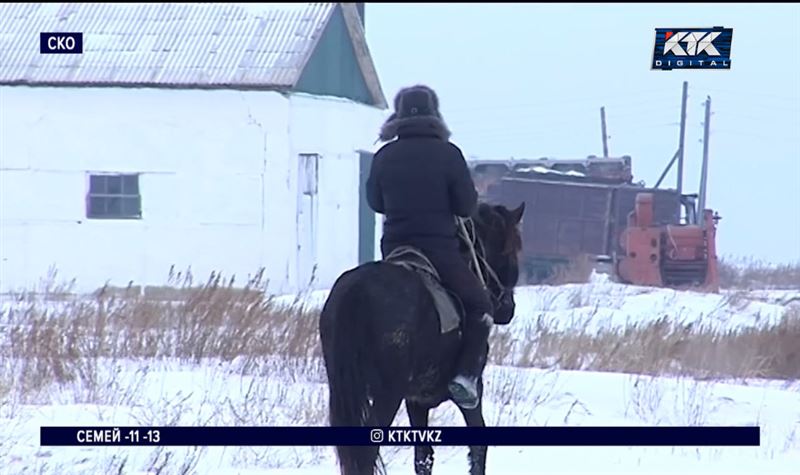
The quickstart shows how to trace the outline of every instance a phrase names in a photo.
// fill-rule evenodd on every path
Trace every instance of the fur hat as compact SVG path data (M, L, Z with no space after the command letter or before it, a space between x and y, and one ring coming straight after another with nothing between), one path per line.
M417 85L400 90L394 98L394 111L381 128L379 136L380 140L387 141L394 139L397 135L400 128L410 126L420 130L433 132L444 140L449 140L450 133L439 111L439 103L438 96L429 86Z

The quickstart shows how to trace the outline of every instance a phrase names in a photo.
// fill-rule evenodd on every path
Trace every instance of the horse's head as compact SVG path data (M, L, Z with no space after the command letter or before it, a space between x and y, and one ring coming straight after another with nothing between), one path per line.
M490 268L483 271L486 276L486 283L491 293L495 309L494 316L495 323L502 324L508 324L514 316L515 305L513 291L517 283L519 275L519 254L522 248L522 240L519 225L524 214L525 206L523 202L517 209L510 210L504 206L481 203L473 219L478 237L477 251L484 261L482 267Z

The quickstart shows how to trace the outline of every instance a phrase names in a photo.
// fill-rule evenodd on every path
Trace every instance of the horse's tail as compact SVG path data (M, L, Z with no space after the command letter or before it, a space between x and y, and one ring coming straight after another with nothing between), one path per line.
M377 355L370 354L371 344L369 336L370 322L366 319L363 311L358 311L358 303L355 297L355 290L346 285L339 287L335 284L328 301L322 311L321 324L326 327L322 340L325 354L329 386L329 420L331 427L360 427L377 425L370 401L368 387L371 376L375 376L374 361ZM379 455L377 446L337 446L336 450L342 475L372 475L377 472L384 473L384 465Z

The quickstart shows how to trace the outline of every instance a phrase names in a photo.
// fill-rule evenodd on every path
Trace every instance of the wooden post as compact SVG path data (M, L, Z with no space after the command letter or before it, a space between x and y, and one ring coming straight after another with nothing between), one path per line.
M606 126L605 109L604 107L601 107L601 129L602 135L603 153L603 157L606 158L608 157L608 146L607 139L608 139Z
M680 196L682 194L683 186L684 155L685 128L686 124L686 114L688 94L688 82L684 81L683 86L681 110L679 146L678 164L677 187L677 191Z
M711 106L711 99L708 95L705 105L704 135L703 142L703 152L701 173L699 195L698 209L696 215L700 225L704 226L705 221L704 219L706 204L707 182L708 157L709 149L710 124Z

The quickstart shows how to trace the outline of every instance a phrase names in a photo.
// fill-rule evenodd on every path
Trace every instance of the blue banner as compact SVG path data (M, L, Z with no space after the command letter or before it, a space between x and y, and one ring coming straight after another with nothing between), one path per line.
M83 33L79 32L42 32L40 35L40 54L83 54Z
M471 445L506 446L758 446L760 442L760 431L758 426L728 427L454 427L419 428L393 427L387 428L335 427L110 427L41 427L40 442L42 446L83 446L104 445L137 446L352 446L376 445L397 446L430 445L464 446Z

